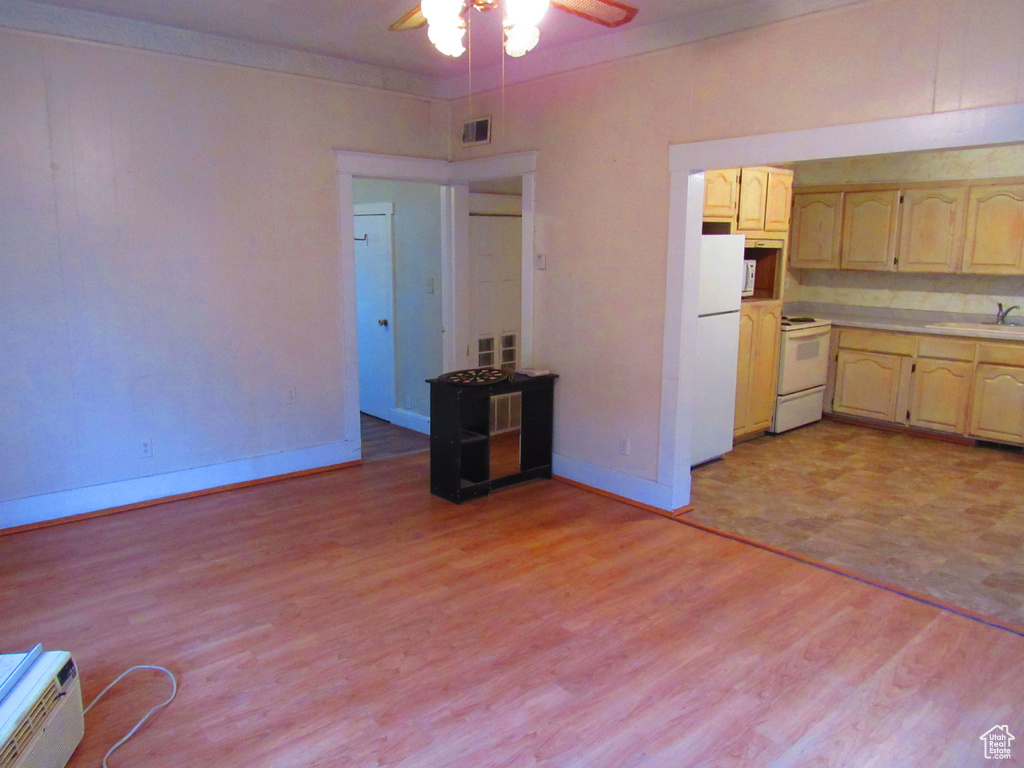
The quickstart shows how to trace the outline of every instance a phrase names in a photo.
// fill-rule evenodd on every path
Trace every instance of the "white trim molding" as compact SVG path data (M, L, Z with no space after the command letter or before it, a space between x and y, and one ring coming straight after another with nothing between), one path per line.
M398 408L394 408L392 414L392 423L399 426L429 435L430 431L430 417L409 410Z
M690 451L695 370L687 362L692 359L696 332L698 267L703 197L703 171L708 169L778 164L844 157L939 149L951 149L1024 142L1024 103L805 130L670 146L669 158L670 189L661 412L658 483L671 489L670 510L686 506L690 499Z
M296 49L253 42L156 23L25 0L0 0L0 26L11 28L272 71L323 78L351 85L387 90L422 97L451 100L470 96L470 84L459 62L443 62L446 74L436 77ZM860 0L748 0L728 8L646 23L642 20L580 41L549 47L542 45L510 66L491 66L474 72L474 91L478 93L551 75L674 47L815 12L841 7Z
M0 502L0 529L11 528L212 489L356 461L360 458L359 443L346 440L337 443L243 459L235 461L87 487Z
M552 473L556 475L608 493L652 507L665 510L676 509L672 504L673 488L655 481L638 477L559 454L554 454L552 458Z
M194 59L330 80L348 85L393 91L418 97L439 98L438 82L431 77L325 55L247 41L88 11L61 7L23 0L0 0L0 27L188 57Z

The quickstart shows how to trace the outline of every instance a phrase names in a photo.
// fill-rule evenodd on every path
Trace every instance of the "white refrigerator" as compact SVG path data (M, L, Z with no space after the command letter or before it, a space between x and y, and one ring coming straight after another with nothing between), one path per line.
M696 354L693 362L696 382L691 453L691 466L720 457L732 449L733 439L739 336L739 314L743 281L744 235L703 235L701 240Z

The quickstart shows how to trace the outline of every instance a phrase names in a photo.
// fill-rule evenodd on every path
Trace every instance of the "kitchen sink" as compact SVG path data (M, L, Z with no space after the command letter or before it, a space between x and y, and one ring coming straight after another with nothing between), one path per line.
M1024 339L1024 326L1011 324L999 324L992 322L975 323L963 322L948 322L929 325L928 328L946 330L967 334L997 338L1018 339Z

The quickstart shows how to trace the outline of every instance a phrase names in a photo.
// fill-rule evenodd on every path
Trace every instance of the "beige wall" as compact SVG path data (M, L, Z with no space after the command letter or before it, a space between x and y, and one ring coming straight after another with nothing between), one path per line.
M184 479L202 485L351 458L344 436L336 148L443 158L448 107L443 103L305 78L0 29L0 358L0 503L0 528L123 502L134 495L165 496L178 486L141 480L209 469ZM35 507L14 501L86 487L97 490L81 508L52 500ZM153 457L140 457L141 442L152 439Z
M1024 3L952 0L895 0L866 3L558 76L473 98L472 115L465 100L454 105L453 124L480 114L495 115L494 138L489 147L456 150L457 158L530 149L539 150L536 209L549 234L547 270L535 274L535 363L559 372L555 450L562 455L643 478L656 477L661 389L661 364L667 234L668 146L676 144L1024 101L1024 48L1018 44L1024 29ZM622 436L630 437L630 455L619 452Z
M838 10L544 79L448 104L305 78L0 30L0 326L5 354L0 379L0 527L27 521L6 515L5 500L252 461L255 474L278 469L267 457L305 451L322 464L344 454L336 184L332 148L458 159L537 149L536 207L549 267L535 276L535 364L557 371L556 452L637 478L655 478L659 430L668 210L668 148L673 144L1024 101L1024 5L1017 0L874 0ZM452 149L455 126L482 113L495 116L494 140L484 148ZM139 442L152 437L155 457L139 459ZM92 509L111 505L109 496L88 496ZM220 471L201 475L207 486L225 481ZM155 497L170 492L161 484L145 491ZM283 402L294 387L297 403Z

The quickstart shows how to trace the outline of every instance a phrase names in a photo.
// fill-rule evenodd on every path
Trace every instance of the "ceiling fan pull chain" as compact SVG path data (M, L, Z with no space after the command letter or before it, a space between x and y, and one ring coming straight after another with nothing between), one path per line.
M473 110L472 63L473 54L472 41L472 13L467 13L466 17L467 33L468 63L469 108L469 112L470 116L474 115Z

